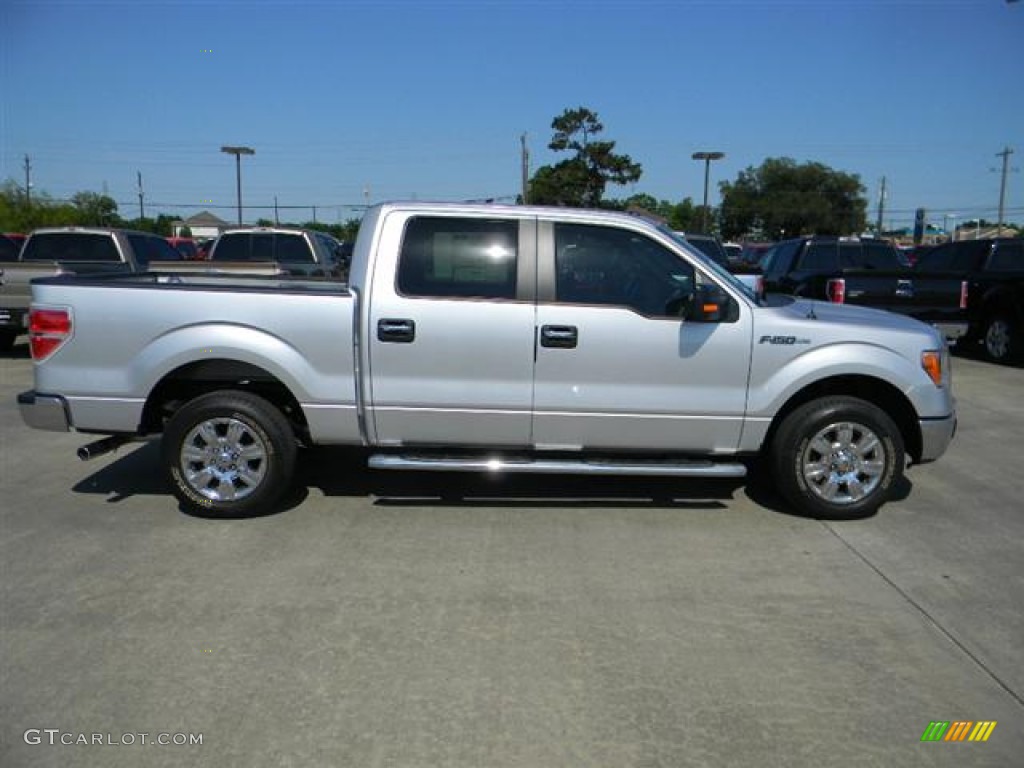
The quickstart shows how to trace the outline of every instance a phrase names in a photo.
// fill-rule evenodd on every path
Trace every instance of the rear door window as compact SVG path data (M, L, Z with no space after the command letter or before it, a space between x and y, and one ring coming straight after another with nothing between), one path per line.
M449 297L473 299L515 299L516 290L519 224L517 220L504 220L440 217L414 217L407 223L399 260L397 287L401 294L412 297Z

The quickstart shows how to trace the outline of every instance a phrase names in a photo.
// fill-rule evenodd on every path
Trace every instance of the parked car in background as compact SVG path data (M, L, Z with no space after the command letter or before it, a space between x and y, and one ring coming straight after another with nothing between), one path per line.
M183 260L187 260L194 261L200 258L196 243L192 238L180 237L168 237L167 241L180 255Z
M156 262L165 261L181 263L178 253L160 236L152 233L106 228L61 227L35 230L27 239L16 261L3 263L3 274L0 280L0 351L7 351L13 346L18 335L25 332L31 292L30 281L36 278L68 274L87 274L147 271Z
M994 362L1007 362L1024 358L1024 239L997 238L944 243L934 247L919 257L914 268L915 275L963 281L966 285L967 343L982 343L987 357Z
M12 232L7 232L2 235L14 243L19 249L23 246L26 239L27 239L27 234Z
M215 238L208 238L197 243L197 256L198 260L209 260L210 251L215 240Z
M742 264L743 246L740 244L732 242L724 242L722 246L726 254L729 266L737 266Z
M743 251L739 257L740 263L744 266L761 266L761 259L775 243L743 243Z
M719 239L709 234L676 231L672 233L682 241L695 247L719 266L734 275L756 295L761 295L763 291L763 283L760 267L755 265L746 265L730 260L728 253Z
M0 235L0 262L10 262L17 261L19 253L21 248L21 244L16 242L6 235Z
M316 230L276 227L246 227L226 230L213 242L208 259L176 265L172 269L165 265L159 266L161 271L220 273L263 275L286 275L307 277L342 278L347 275L348 266L343 244L328 234Z
M904 265L894 245L883 239L825 236L805 236L776 243L762 258L766 294L787 294L837 303L857 304L907 315L936 326L952 343L967 333L966 301L962 279L917 274Z

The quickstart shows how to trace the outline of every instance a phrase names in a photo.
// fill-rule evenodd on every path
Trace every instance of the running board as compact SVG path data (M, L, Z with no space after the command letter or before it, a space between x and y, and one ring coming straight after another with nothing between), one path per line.
M555 459L499 457L456 457L440 455L420 455L374 454L369 457L368 466L373 469L472 472L639 476L677 476L711 478L741 478L746 476L746 466L738 463L719 463L703 460L681 460L607 459Z

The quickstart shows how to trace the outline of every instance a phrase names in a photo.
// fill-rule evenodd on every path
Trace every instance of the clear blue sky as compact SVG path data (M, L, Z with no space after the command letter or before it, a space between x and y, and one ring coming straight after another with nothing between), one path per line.
M716 184L770 157L786 156L861 175L874 213L881 177L888 179L887 223L908 224L920 205L935 219L945 213L994 219L999 196L999 150L1012 147L1011 167L1024 167L1024 3L995 0L299 0L295 2L162 0L0 0L0 178L24 182L24 155L31 157L33 187L59 198L81 190L108 191L126 216L137 216L136 171L143 174L147 211L187 215L205 207L234 220L235 159L218 151L224 144L249 145L257 154L241 159L245 206L318 205L318 219L332 221L356 215L346 206L397 198L456 200L514 195L520 190L520 134L528 134L532 168L560 159L546 149L552 119L568 107L586 106L600 114L607 138L644 167L642 179L628 188L608 188L610 198L641 192L674 201L703 195L703 164L689 159L696 150L722 150L728 157L712 165L712 202L718 199ZM1007 220L1024 222L1024 172L1009 174ZM296 221L312 218L308 209L281 214ZM245 217L272 216L271 211L250 209Z

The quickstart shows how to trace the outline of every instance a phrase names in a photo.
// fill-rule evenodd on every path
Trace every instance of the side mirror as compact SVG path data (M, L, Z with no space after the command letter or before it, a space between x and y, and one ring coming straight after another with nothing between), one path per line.
M716 284L702 284L697 286L693 304L693 311L691 319L696 322L721 322L730 318L732 298Z

